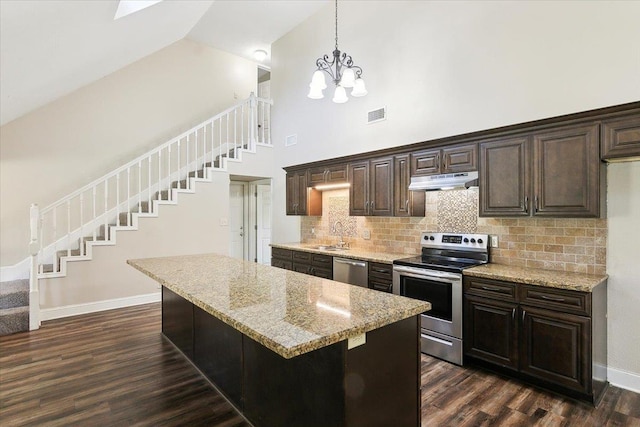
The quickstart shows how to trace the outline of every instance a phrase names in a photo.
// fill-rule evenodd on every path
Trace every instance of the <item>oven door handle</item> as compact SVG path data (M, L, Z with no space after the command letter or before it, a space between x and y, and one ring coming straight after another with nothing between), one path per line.
M403 273L407 273L417 277L429 278L429 277L441 279L456 280L460 280L461 275L451 274L453 273L442 272L431 270L401 266L393 265L393 272Z

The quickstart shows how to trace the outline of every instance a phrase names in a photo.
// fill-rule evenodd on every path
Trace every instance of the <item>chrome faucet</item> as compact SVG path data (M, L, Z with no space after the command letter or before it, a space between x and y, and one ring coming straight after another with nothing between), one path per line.
M333 227L333 233L337 233L338 224L340 227L340 234L339 232L340 239L338 243L337 242L336 247L341 248L345 247L348 244L343 240L344 228L342 222L338 220L334 222Z

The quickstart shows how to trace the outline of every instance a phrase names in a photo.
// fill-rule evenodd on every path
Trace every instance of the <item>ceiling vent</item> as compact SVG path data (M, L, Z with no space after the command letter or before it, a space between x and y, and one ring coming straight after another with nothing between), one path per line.
M369 124L377 122L384 120L386 120L386 107L381 107L381 108L374 110L368 112L367 124L368 123Z

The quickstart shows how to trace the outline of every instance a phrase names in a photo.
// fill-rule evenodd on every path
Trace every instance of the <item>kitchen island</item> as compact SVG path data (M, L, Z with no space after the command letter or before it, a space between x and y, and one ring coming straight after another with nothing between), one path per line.
M162 332L225 396L255 426L373 426L377 425L420 426L420 377L419 314L430 309L430 303L387 294L303 274L213 254L133 260L128 263L162 284Z

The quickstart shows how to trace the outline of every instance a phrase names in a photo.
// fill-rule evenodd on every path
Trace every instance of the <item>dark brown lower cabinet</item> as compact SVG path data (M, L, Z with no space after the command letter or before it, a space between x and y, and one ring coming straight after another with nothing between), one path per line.
M466 315L464 345L466 354L488 362L494 363L506 368L518 370L518 349L517 345L518 331L516 315L518 308L517 304L471 296L465 296L465 317Z
M597 404L603 395L607 385L607 341L606 310L607 304L606 281L594 288L592 292L583 292L481 278L464 276L464 332L463 336L465 363L476 364L514 376L543 387L554 390L569 396Z
M415 316L366 332L366 344L349 349L346 340L288 359L283 357L206 312L163 286L162 291L163 333L224 395L253 425L262 427L303 426L367 427L376 426L419 427L420 423L420 377L419 317Z
M589 355L591 347L591 318L530 307L522 306L522 329L521 358L520 371L530 376L575 390L582 393L588 393L590 388L590 376Z

